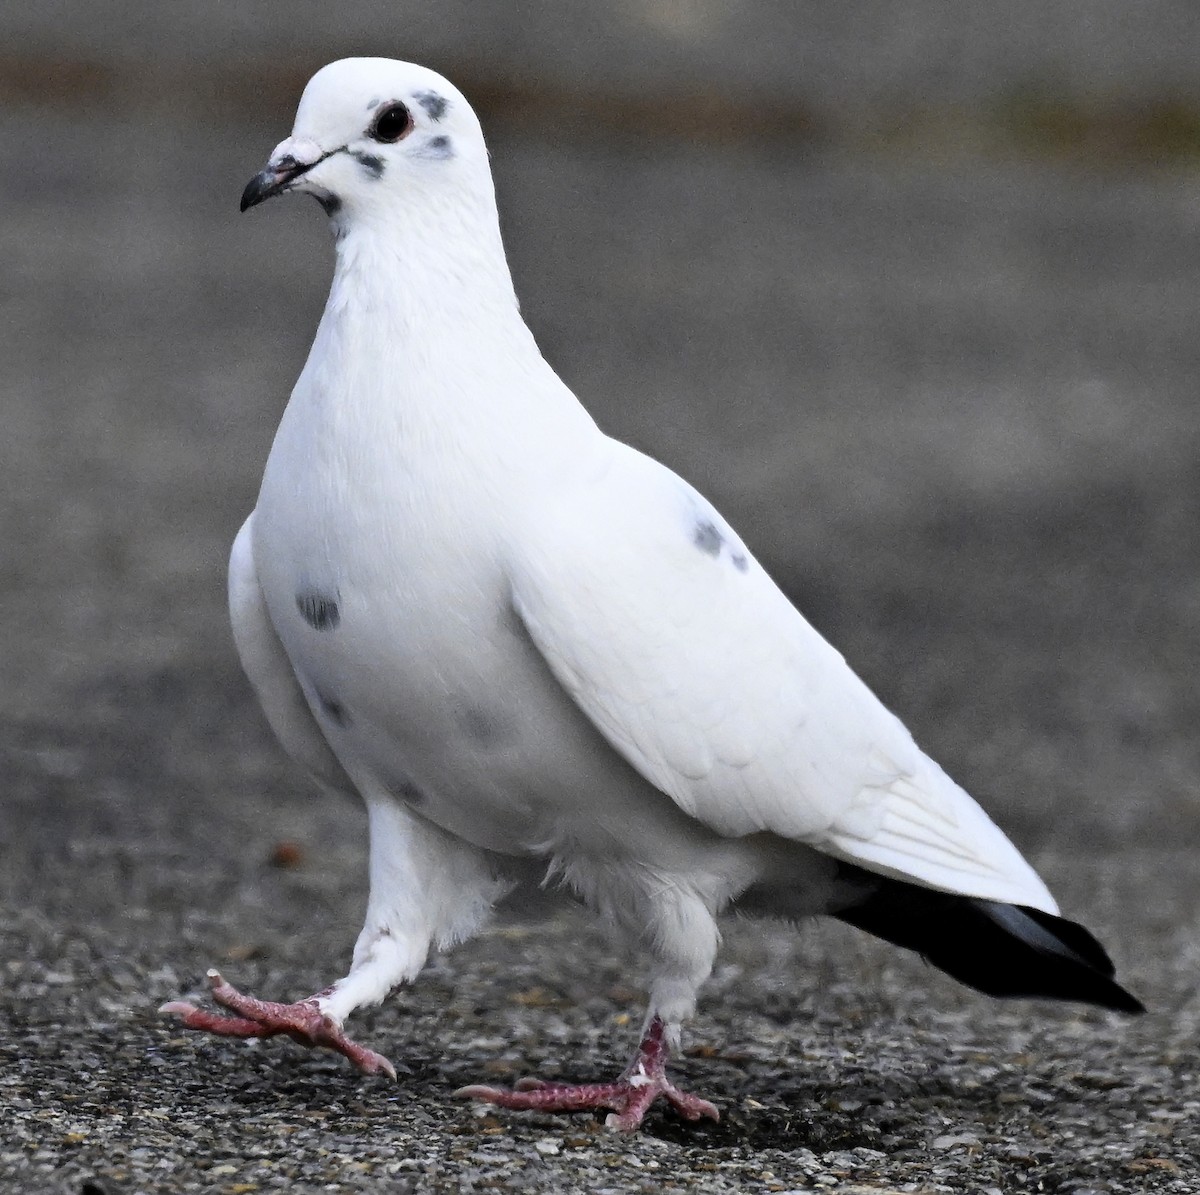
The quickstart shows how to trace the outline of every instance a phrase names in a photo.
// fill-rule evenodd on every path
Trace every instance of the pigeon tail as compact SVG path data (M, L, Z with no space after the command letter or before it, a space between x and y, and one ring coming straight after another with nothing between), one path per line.
M1075 922L1036 909L928 889L891 878L871 878L870 894L858 903L833 913L837 918L896 945L918 952L925 960L970 987L996 997L1038 997L1082 1002L1128 1013L1144 1012L1142 1004L1113 980L1114 966L1105 951L1089 931ZM855 867L856 877L866 879L868 874Z

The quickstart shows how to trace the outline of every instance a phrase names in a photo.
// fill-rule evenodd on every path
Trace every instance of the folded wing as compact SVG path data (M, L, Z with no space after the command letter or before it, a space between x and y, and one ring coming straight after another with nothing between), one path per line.
M1057 911L1044 884L977 804L916 746L908 732L788 601L712 507L668 469L614 441L603 473L578 483L551 510L538 511L532 533L521 534L510 568L513 606L561 685L623 757L684 810L725 836L771 831L877 872L947 891Z
M260 587L254 557L252 513L240 530L231 551L228 579L229 608L235 643L243 668L255 691L270 726L286 752L320 782L336 790L353 792L353 788L314 718L290 662L272 624Z

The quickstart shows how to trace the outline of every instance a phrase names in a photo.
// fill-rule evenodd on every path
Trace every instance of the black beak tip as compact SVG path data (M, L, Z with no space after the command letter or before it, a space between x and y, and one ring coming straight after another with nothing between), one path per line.
M248 183L244 189L241 197L239 210L243 212L269 198L281 188L281 181L275 172L268 170L263 170L253 177Z

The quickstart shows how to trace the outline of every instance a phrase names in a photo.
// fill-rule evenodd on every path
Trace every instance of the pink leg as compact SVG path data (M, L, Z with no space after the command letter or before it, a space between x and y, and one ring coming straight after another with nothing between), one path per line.
M365 1074L383 1073L395 1080L395 1070L389 1060L349 1039L335 1023L321 1012L318 1001L323 992L293 1004L267 1002L243 994L226 981L216 970L209 970L208 975L214 1001L238 1015L228 1016L201 1009L186 1001L172 1001L161 1006L159 1012L175 1015L186 1027L225 1036L266 1038L284 1034L306 1047L331 1049L342 1054Z
M544 1082L529 1078L519 1080L512 1091L484 1085L472 1085L460 1089L453 1094L516 1110L569 1111L600 1108L612 1109L613 1114L606 1118L607 1126L627 1133L637 1129L653 1101L662 1095L684 1118L695 1121L703 1117L719 1120L719 1112L711 1102L678 1090L666 1077L665 1066L668 1054L662 1021L655 1015L630 1065L616 1082L580 1085Z

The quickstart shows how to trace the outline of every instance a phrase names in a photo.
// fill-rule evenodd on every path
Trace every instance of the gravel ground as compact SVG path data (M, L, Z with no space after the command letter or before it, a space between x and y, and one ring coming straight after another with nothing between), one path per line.
M614 1138L590 1118L483 1114L448 1095L464 1081L538 1074L604 1078L624 1061L640 1016L637 969L571 909L511 912L378 1011L356 1018L356 1033L402 1067L395 1086L285 1043L222 1043L179 1032L154 1015L158 1002L198 989L208 965L263 996L299 997L343 970L364 900L363 818L355 806L316 802L270 743L232 656L222 603L222 566L325 293L329 256L317 211L283 203L238 220L235 197L283 130L13 113L0 117L0 153L28 167L0 177L5 412L0 727L5 783L0 794L0 1182L13 1191L530 1190L1194 1192L1200 1190L1197 1066L1197 621L1200 616L1196 180L1183 175L1108 175L969 159L952 164L606 143L559 148L509 132L492 142L524 307L548 352L608 427L671 462L716 498L812 618L1026 848L1071 914L1096 930L1151 1013L1136 1020L1044 1004L987 1002L895 951L835 925L733 924L678 1072L724 1110L720 1125L685 1126L660 1112L634 1140Z

